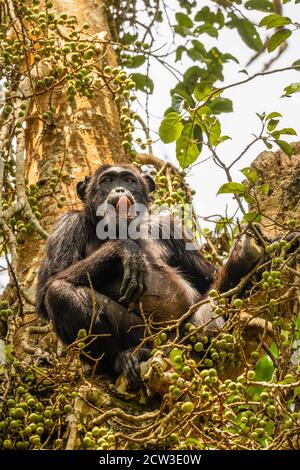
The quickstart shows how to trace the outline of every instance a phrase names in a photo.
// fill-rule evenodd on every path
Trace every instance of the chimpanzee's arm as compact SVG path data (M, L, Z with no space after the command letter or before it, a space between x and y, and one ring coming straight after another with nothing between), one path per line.
M65 213L57 222L52 233L47 242L45 250L46 252L38 276L36 302L37 313L47 320L48 316L45 305L46 283L51 277L84 257L86 241L86 223L82 212L78 211Z
M109 240L102 245L85 258L76 262L56 275L54 279L64 279L75 286L89 286L91 282L101 293L101 286L106 284L111 275L118 272L118 266L122 263L124 273L120 292L121 298L118 300L122 303L129 304L129 310L133 309L136 302L146 287L147 279L147 263L144 254L137 244L132 240L117 240ZM112 282L118 280L112 278Z
M216 268L206 261L200 252L198 244L192 240L193 239L183 232L182 238L176 238L175 220L171 226L171 231L169 239L162 239L161 242L164 246L168 257L167 261L170 266L179 268L184 276L197 290L200 294L204 294L210 288L214 281L216 272Z
M234 242L232 249L227 262L220 270L217 275L214 284L210 287L215 287L222 293L238 285L241 279L251 271L263 257L264 252L264 248L256 242L254 238L250 235L245 233ZM225 320L219 315L215 313L215 309L213 303L207 303L203 305L194 313L189 321L198 327L202 327L202 334L209 336L216 334L223 327Z
M215 286L221 293L225 292L234 287L237 286L241 279L249 273L257 264L263 256L264 252L263 246L258 244L254 237L246 233L235 241L227 261L218 273Z

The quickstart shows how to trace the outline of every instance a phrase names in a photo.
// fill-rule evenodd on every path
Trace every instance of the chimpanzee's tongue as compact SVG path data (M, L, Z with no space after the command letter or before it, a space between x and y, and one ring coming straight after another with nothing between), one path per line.
M130 207L132 204L128 197L124 195L120 197L116 205L116 210L118 213L125 214L127 215Z

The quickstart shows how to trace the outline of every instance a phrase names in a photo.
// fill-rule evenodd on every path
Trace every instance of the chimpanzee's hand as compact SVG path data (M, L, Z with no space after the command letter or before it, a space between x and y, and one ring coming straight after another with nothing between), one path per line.
M148 272L147 265L145 259L142 254L138 253L134 254L130 254L128 258L124 262L124 273L122 285L120 291L121 298L120 296L119 302L128 305L128 310L133 310L134 306L145 289L147 284L147 277Z
M145 348L139 348L135 353L134 350L136 348L131 348L120 353L117 358L114 365L115 372L118 374L124 374L128 379L130 386L131 390L137 389L141 383L140 370L140 363L143 361L147 361L150 357L150 351Z

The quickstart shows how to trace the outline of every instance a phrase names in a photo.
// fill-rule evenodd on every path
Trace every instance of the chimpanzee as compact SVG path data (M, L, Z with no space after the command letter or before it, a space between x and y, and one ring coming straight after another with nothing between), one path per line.
M127 228L138 218L133 208L138 204L149 207L150 194L156 187L150 176L143 176L134 165L103 165L96 170L93 175L77 185L78 196L84 203L84 210L69 211L59 219L47 243L45 257L38 275L37 296L37 311L41 317L52 320L58 335L64 343L69 344L76 340L79 329L86 329L91 339L85 350L90 358L98 361L102 370L112 375L124 372L133 383L139 380L139 363L149 357L149 349L144 344L134 352L135 347L141 344L145 334L143 315L152 315L153 320L162 324L169 320L181 317L191 306L204 297L213 286L223 292L236 285L255 265L264 250L247 236L237 242L226 264L219 272L205 260L198 249L186 250L188 236L184 234L182 238L176 237L176 220L161 216L139 219L140 228L146 225L146 232L149 236L149 219L159 235L155 238L147 236L133 237L121 237L121 228ZM224 322L222 318L216 317L209 303L199 308L189 321L204 328L203 334L209 334L221 328ZM115 235L112 239L99 236L99 223L103 231L111 222L115 223ZM164 226L171 220L170 236L162 237Z

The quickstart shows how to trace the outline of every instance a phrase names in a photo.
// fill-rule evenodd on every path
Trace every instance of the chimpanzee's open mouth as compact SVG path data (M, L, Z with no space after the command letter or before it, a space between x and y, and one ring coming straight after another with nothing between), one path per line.
M116 212L121 215L128 215L131 207L132 206L134 202L133 199L132 199L126 195L122 195L115 203L114 205L116 209Z

